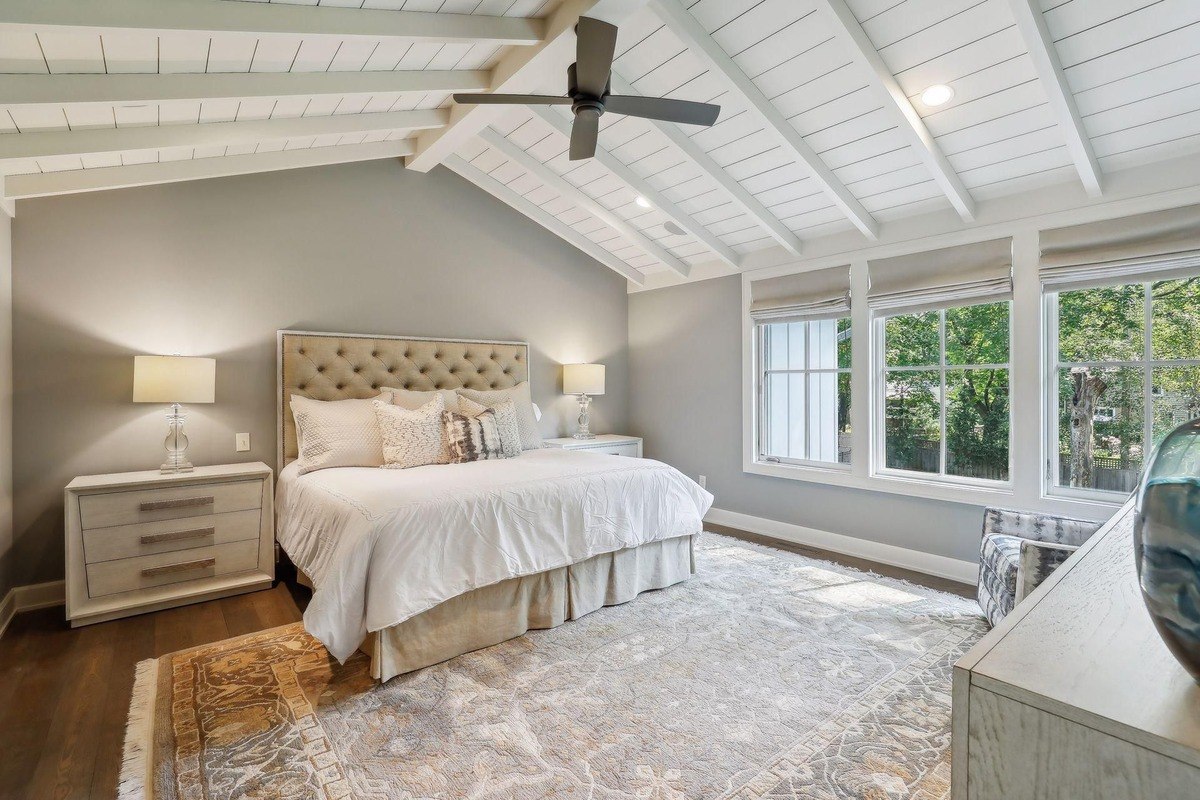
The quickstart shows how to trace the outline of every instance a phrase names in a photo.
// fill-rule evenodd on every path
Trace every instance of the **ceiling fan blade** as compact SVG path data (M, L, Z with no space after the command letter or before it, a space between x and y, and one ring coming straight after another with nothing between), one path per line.
M677 123L710 126L716 122L721 110L720 106L711 104L665 98L658 98L635 96L610 95L604 99L605 111L631 116L655 119Z
M495 94L454 94L453 98L456 103L465 104L511 104L534 105L570 105L573 101L568 97L533 95Z
M607 88L617 39L618 28L606 22L587 17L580 17L577 26L576 88L578 92L593 97L602 97Z
M570 143L569 160L573 161L588 159L595 155L598 139L598 132L599 112L592 109L581 109L575 116L572 128Z

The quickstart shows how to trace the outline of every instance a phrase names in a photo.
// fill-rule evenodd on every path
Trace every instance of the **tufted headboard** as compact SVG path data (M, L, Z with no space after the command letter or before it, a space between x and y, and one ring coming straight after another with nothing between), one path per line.
M464 340L442 340L414 337L328 333L282 330L277 333L279 390L277 411L278 467L282 468L297 458L296 428L290 407L290 396L294 394L320 400L371 398L387 387L417 390L453 389L463 387L482 389L510 387L528 379L528 345L524 342Z

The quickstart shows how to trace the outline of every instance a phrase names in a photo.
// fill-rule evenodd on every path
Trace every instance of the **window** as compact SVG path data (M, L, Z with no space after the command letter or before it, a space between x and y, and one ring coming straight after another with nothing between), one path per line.
M850 318L767 323L757 325L760 338L761 369L759 385L762 398L759 451L761 460L779 462L820 462L830 464L848 464L850 460Z
M1127 493L1135 488L1149 451L1174 427L1200 415L1200 276L1066 291L1046 295L1051 335L1051 402L1047 415L1052 425L1050 469L1053 486L1077 490Z
M883 468L958 479L1007 482L1010 475L1009 347L1010 335L1010 302L1005 301L883 317L883 379L880 385L881 395Z

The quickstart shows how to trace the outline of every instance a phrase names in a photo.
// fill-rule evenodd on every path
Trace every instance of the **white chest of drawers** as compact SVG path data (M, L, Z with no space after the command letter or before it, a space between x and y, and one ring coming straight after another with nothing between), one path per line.
M66 615L73 627L269 587L274 577L272 470L266 464L256 463L200 467L191 472L168 476L155 471L77 477L65 489L66 577Z

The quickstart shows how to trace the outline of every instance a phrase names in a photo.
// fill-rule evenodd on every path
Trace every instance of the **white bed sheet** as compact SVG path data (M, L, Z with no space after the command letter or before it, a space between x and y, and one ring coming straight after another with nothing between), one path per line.
M396 470L373 468L334 468L298 476L294 463L281 471L276 500L278 541L294 562L314 580L315 592L304 616L305 626L341 662L353 654L367 634L399 623L459 594L513 577L529 575L644 543L699 533L714 497L676 469L658 461L548 448L528 451L517 458Z

